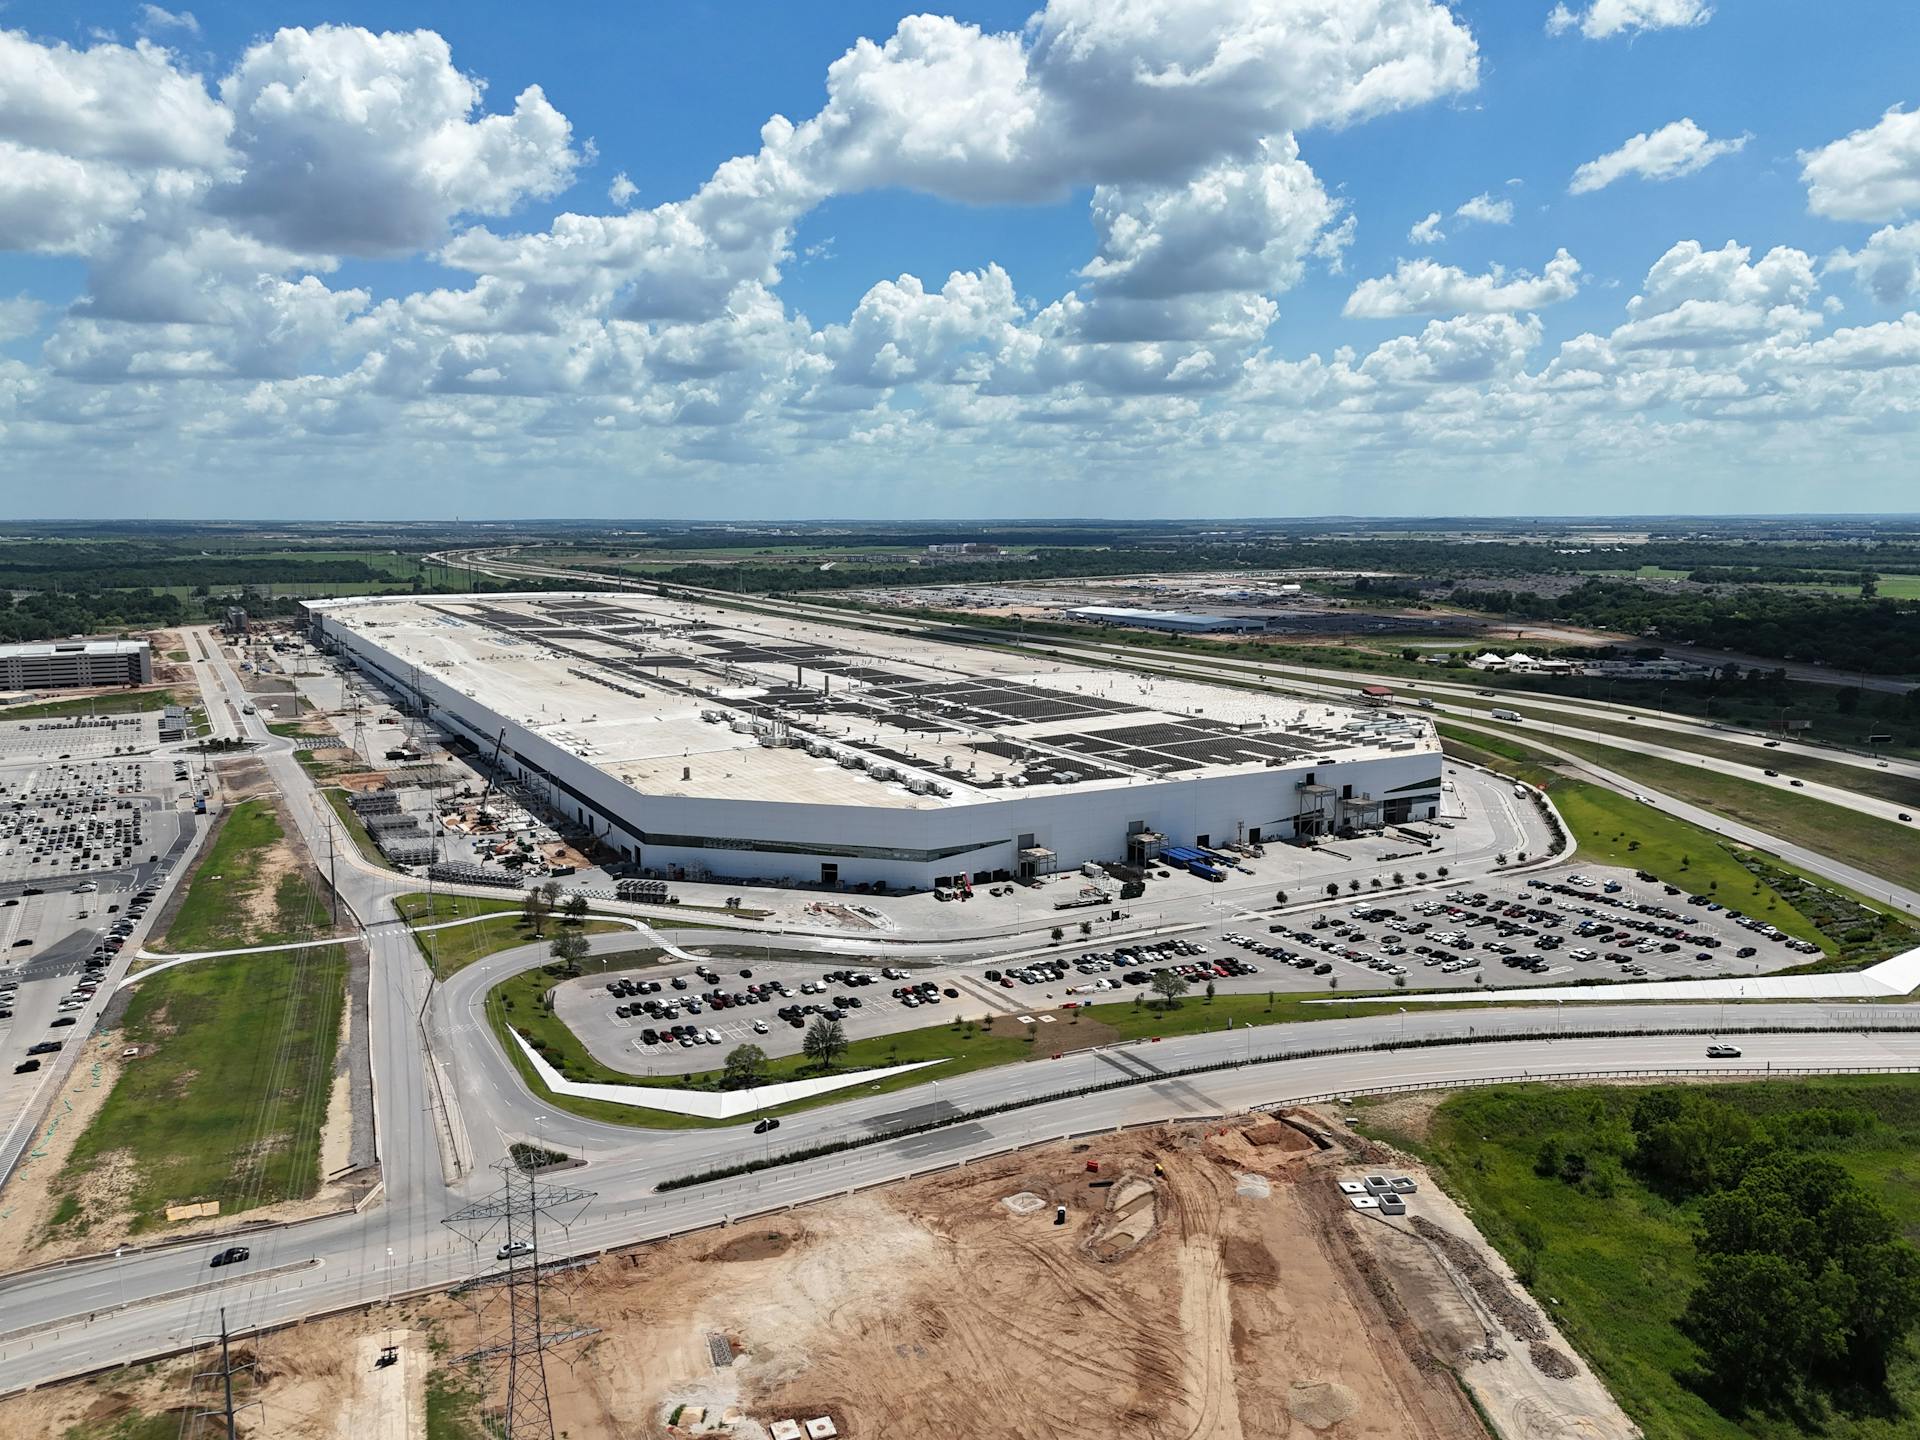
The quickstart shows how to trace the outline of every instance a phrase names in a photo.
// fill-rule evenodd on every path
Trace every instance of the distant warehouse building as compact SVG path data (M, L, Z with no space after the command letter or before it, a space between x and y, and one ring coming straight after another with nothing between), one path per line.
M1264 618L1252 616L1224 616L1162 610L1091 606L1070 611L1070 618L1091 623L1186 633L1243 633L1264 630L1266 625Z
M147 641L72 641L0 646L0 689L15 691L147 684L152 682L152 648Z

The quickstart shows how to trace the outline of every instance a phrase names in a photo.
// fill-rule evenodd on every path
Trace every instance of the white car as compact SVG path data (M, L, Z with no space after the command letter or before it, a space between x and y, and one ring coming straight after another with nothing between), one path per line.
M769 1028L765 1021L755 1019L752 1025L753 1033L764 1035L769 1033Z
M1741 1048L1733 1045L1721 1043L1708 1045L1706 1052L1708 1058L1739 1058L1742 1054Z

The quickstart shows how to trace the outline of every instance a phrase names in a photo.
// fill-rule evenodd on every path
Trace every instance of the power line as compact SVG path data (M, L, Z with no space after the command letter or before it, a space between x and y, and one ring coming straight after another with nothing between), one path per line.
M484 1242L498 1239L494 1269L479 1272L469 1286L482 1300L498 1299L504 1302L505 1322L492 1339L455 1362L485 1362L505 1372L499 1423L503 1440L555 1440L543 1355L551 1347L594 1333L596 1327L573 1326L549 1332L543 1323L543 1277L551 1278L555 1268L541 1266L539 1250L542 1220L565 1231L594 1199L592 1192L540 1182L510 1157L495 1164L502 1181L493 1195L465 1206L448 1216L445 1223L484 1253Z

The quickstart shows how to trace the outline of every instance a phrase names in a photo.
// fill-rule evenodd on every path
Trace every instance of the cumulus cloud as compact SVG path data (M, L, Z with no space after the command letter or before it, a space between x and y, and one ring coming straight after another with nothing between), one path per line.
M1495 200L1487 193L1483 192L1460 205L1454 212L1455 217L1469 222L1504 226L1511 224L1514 213L1513 203L1507 199Z
M1906 111L1896 107L1885 112L1880 121L1821 148L1801 154L1802 178L1808 189L1809 207L1814 213L1841 220L1886 221L1920 213L1920 111Z
M154 43L76 48L0 34L0 244L80 256L85 290L63 308L0 301L0 426L11 456L47 475L83 472L71 436L86 435L85 474L206 475L224 465L256 477L267 446L289 475L329 474L375 498L421 472L659 474L673 484L723 465L762 467L785 500L812 476L1004 474L1012 494L1205 459L1204 473L1270 480L1276 461L1373 476L1418 456L1421 477L1470 463L1476 477L1549 446L1557 464L1613 466L1681 453L1723 463L1728 426L1754 427L1772 460L1823 464L1842 436L1851 461L1909 467L1920 389L1908 319L1828 333L1813 263L1799 251L1677 245L1653 267L1615 329L1545 348L1538 310L1573 295L1585 275L1563 251L1537 274L1410 263L1354 289L1348 311L1421 327L1366 349L1303 355L1282 311L1310 269L1339 267L1357 230L1333 176L1315 175L1294 136L1459 94L1477 82L1474 41L1445 6L1421 0L1055 0L1016 33L915 16L837 61L816 114L767 119L756 147L723 163L691 193L646 204L624 172L531 229L511 217L530 202L563 194L592 152L541 90L493 97L437 37L324 27L262 36L215 78ZM984 259L941 280L904 273L873 283L845 315L801 316L781 298L783 274L826 241L800 226L835 195L900 186L959 203L1039 203L1088 196L1093 245L1064 292L1025 298L1035 281ZM1886 298L1902 292L1908 228L1887 212L1880 233L1824 263ZM423 255L454 274L437 289L374 293L401 270L342 261ZM1411 238L1512 216L1490 193L1432 213Z
M403 254L437 244L456 215L507 213L528 198L551 196L566 187L583 156L573 145L571 127L536 84L522 91L509 114L478 114L482 85L454 67L446 40L431 32L373 34L350 26L285 29L248 49L219 91L233 118L242 174L216 198L219 211L244 218L260 235L296 249L329 254Z
M1584 10L1569 7L1563 0L1549 12L1546 27L1548 34L1557 35L1576 29L1587 39L1606 39L1619 34L1670 28L1694 27L1705 24L1714 12L1708 0L1592 0Z
M1800 338L1820 325L1821 316L1809 306L1818 288L1811 257L1798 250L1778 246L1752 264L1749 249L1730 241L1718 250L1707 250L1691 239L1672 246L1650 269L1640 292L1628 305L1629 321L1614 332L1611 342L1616 350L1673 350L1712 349L1782 337Z
M1888 226L1876 231L1862 248L1855 252L1840 251L1829 257L1825 268L1830 273L1852 273L1861 287L1882 303L1889 305L1920 303L1920 221L1897 227Z
M141 5L140 24L142 31L148 33L164 30L177 30L197 37L201 32L200 23L191 11L172 12L151 3Z
M1463 270L1424 259L1401 262L1392 276L1370 279L1361 283L1347 299L1342 313L1351 318L1382 319L1422 315L1494 314L1536 309L1572 298L1578 292L1580 264L1562 248L1537 277L1524 272L1509 276L1497 265L1484 275L1470 275Z
M1446 236L1441 227L1442 217L1439 211L1433 211L1409 228L1408 239L1411 243L1422 246L1428 246L1445 240Z
M1571 195L1594 192L1630 175L1663 182L1696 173L1719 157L1741 151L1750 137L1746 135L1716 141L1688 117L1650 132L1635 135L1617 149L1579 166L1568 188Z

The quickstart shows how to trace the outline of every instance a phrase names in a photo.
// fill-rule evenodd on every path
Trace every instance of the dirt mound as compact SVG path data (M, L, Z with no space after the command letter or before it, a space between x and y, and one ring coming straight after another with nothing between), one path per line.
M1281 1121L1272 1121L1250 1126L1244 1132L1247 1142L1260 1146L1275 1147L1289 1152L1312 1150L1316 1148L1310 1138L1289 1124Z
M1158 1198L1152 1181L1139 1175L1129 1174L1121 1178L1108 1192L1107 1211L1088 1241L1089 1251L1102 1261L1114 1260L1133 1251L1153 1234L1158 1220Z
M1359 1402L1353 1391L1338 1382L1295 1382L1288 1397L1288 1409L1294 1419L1314 1430L1328 1430L1351 1418L1359 1410Z
M1248 1285L1276 1285L1280 1278L1279 1265L1271 1250L1256 1240L1236 1235L1225 1239L1220 1250L1228 1278L1235 1284Z
M1536 1309L1528 1302L1515 1295L1503 1279L1488 1266L1477 1249L1469 1242L1422 1216L1416 1215L1411 1218L1412 1228L1436 1247L1516 1339L1534 1342L1545 1340L1547 1332Z
M775 1258L784 1254L793 1247L796 1236L778 1231L766 1231L740 1236L715 1248L702 1257L706 1262L727 1263L757 1261Z
M1529 1349L1529 1358L1542 1375L1556 1379L1570 1379L1578 1373L1577 1368L1567 1356L1553 1347L1542 1342L1534 1342Z

